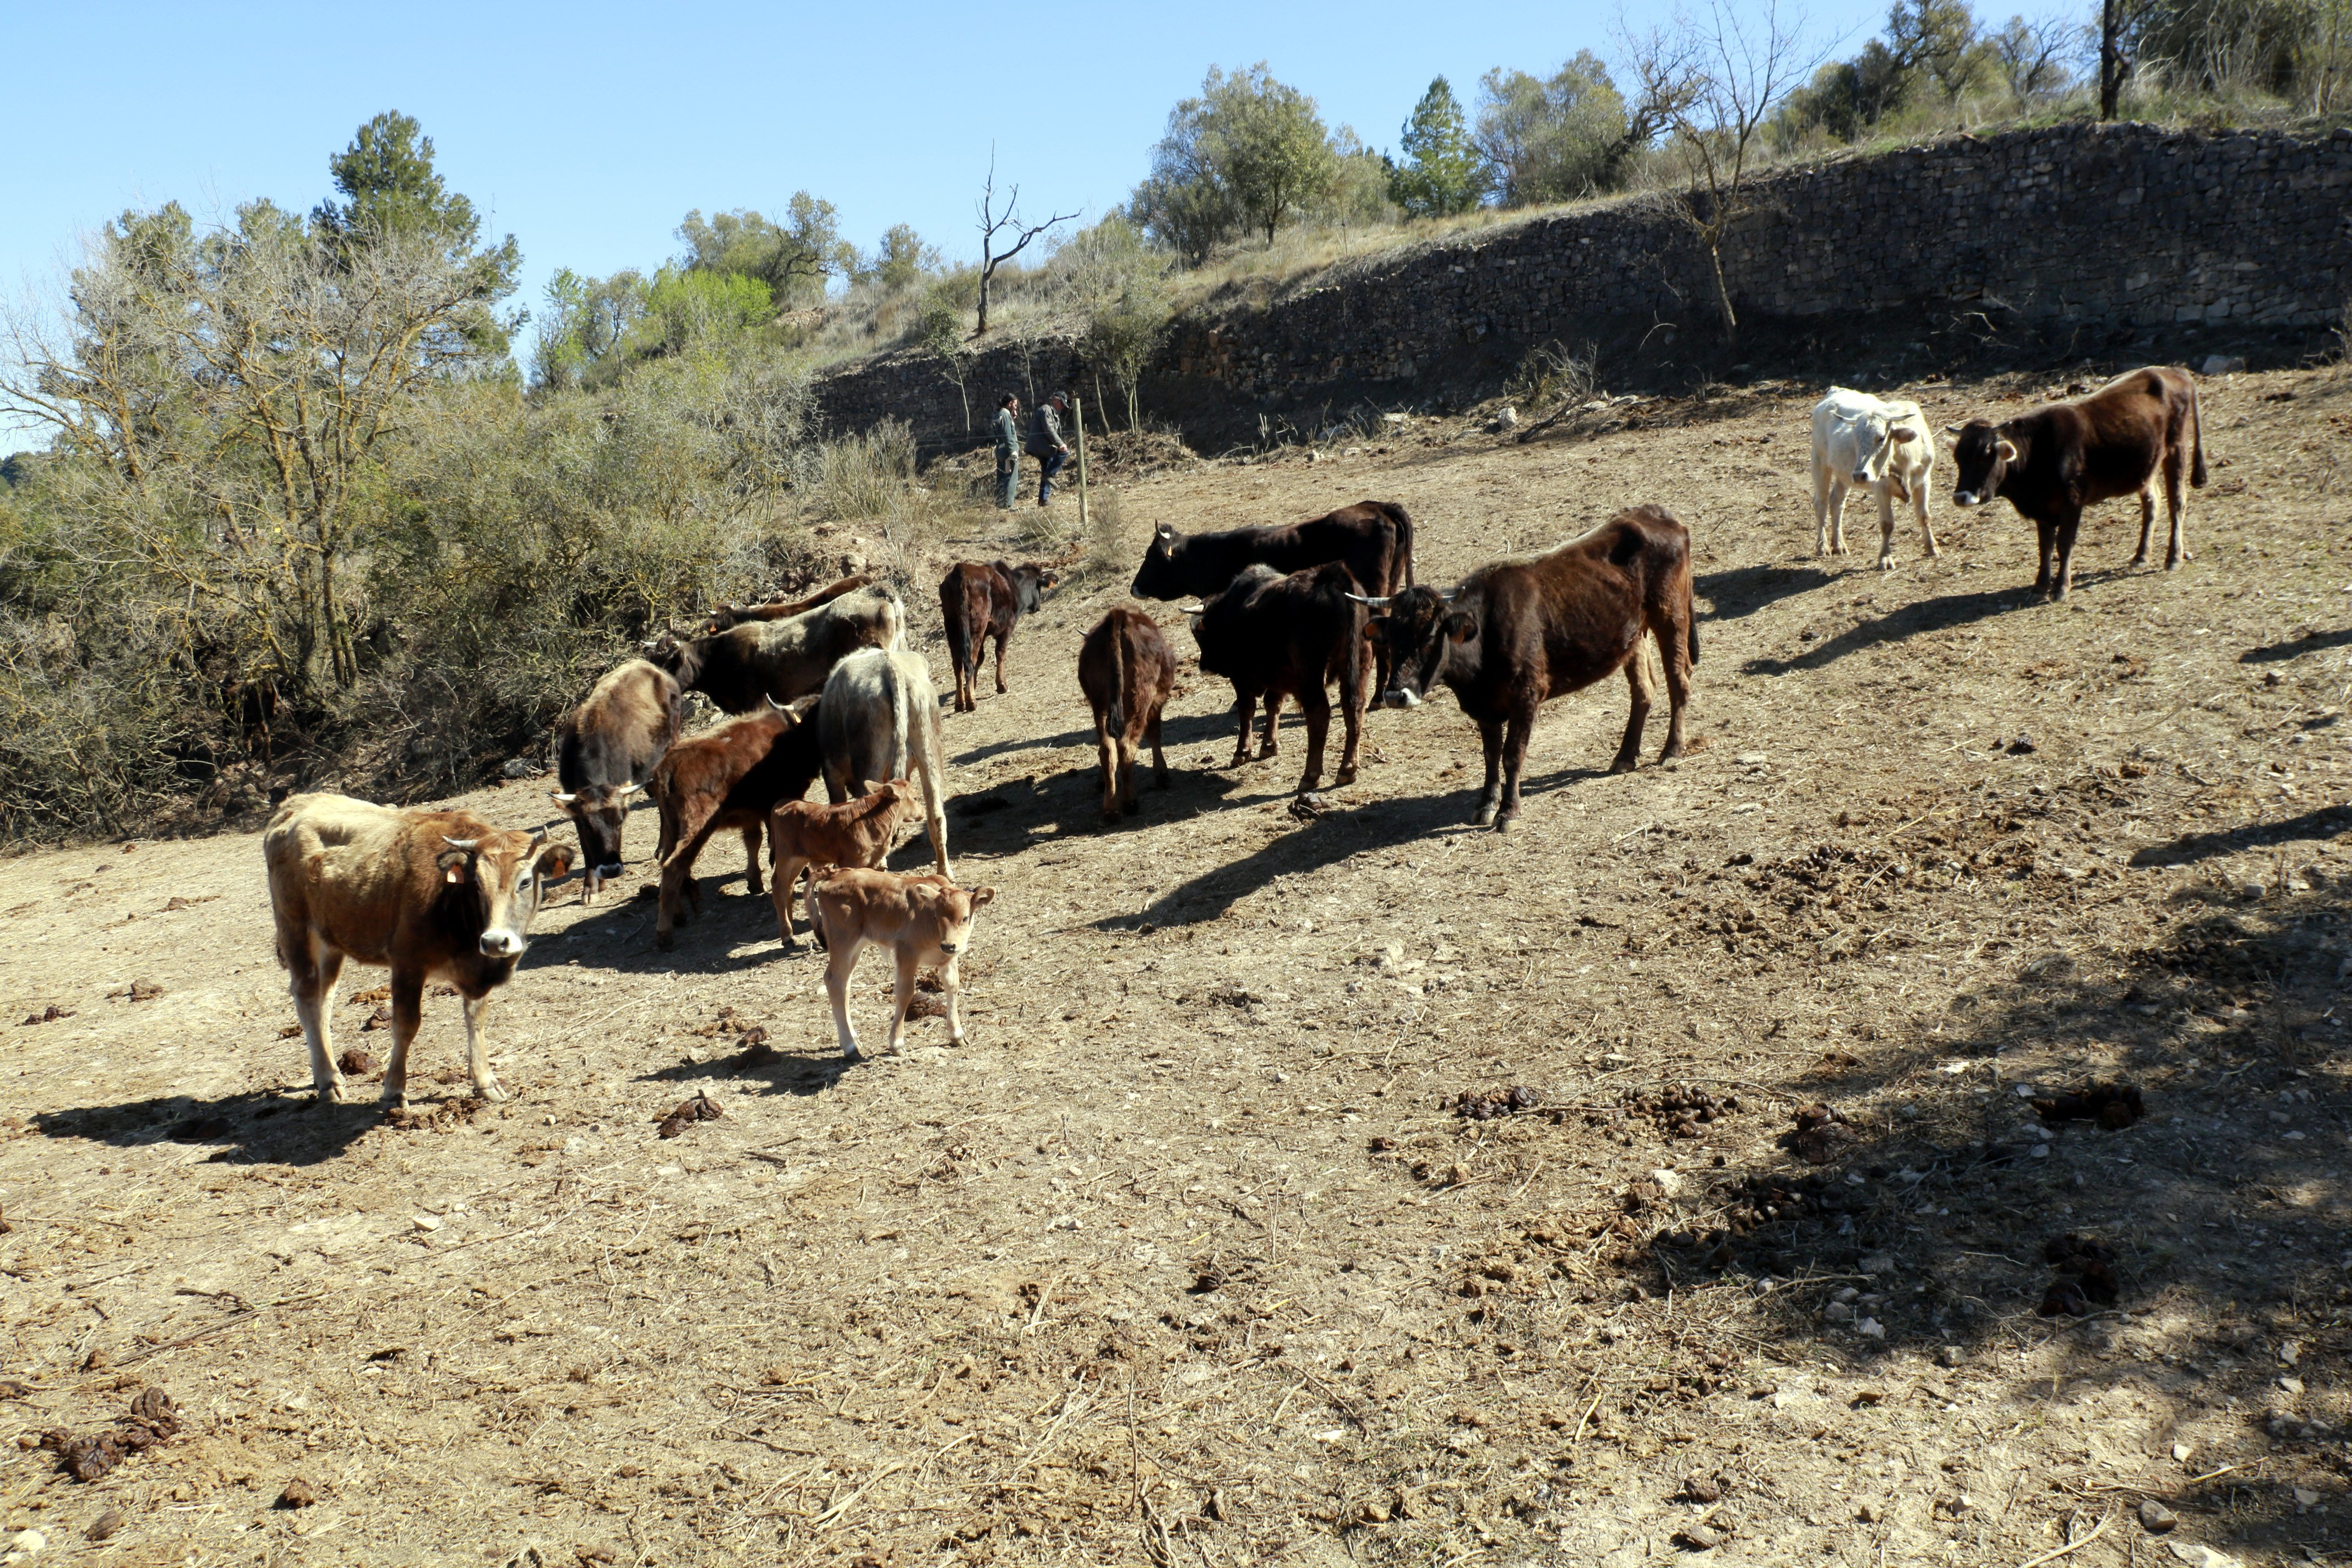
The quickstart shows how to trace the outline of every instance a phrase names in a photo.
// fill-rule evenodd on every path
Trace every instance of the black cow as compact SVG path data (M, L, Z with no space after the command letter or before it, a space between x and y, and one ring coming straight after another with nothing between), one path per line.
M1235 686L1238 729L1234 767L1246 762L1253 706L1263 692L1268 719L1261 760L1276 754L1278 706L1285 694L1296 698L1305 713L1309 747L1299 792L1314 790L1322 773L1330 713L1327 685L1336 679L1339 685L1345 740L1335 784L1353 783L1365 694L1365 614L1354 577L1345 565L1332 562L1284 576L1265 564L1247 565L1223 593L1195 614L1193 628L1202 671L1225 677Z
M2063 601L2070 591L2072 559L2082 514L2086 506L2136 493L2140 499L2142 528L2132 566L2147 562L2153 523L2155 479L2162 472L2169 521L2167 570L2176 570L2190 557L2185 543L2182 475L2185 464L2190 486L2201 489L2207 481L2198 393L2187 371L2151 366L2132 372L2082 400L2044 407L1995 426L1980 420L1946 428L1956 439L1957 504L1967 509L2000 496L2037 525L2041 560L2034 590L2048 593L2053 586L2052 556L2056 553L2055 597Z
M621 872L624 832L632 795L644 787L682 727L682 692L671 676L644 660L629 660L600 680L582 704L566 713L557 725L559 789L551 798L575 823L585 864L582 901L587 903L606 878Z
M1662 508L1645 505L1620 512L1591 532L1540 557L1496 561L1444 592L1417 587L1372 605L1386 612L1370 624L1395 663L1395 683L1381 694L1382 706L1414 707L1441 682L1451 688L1481 731L1486 770L1476 822L1506 830L1519 812L1521 773L1533 721L1542 702L1588 686L1623 668L1633 691L1628 727L1611 772L1633 769L1652 696L1639 647L1645 630L1658 639L1671 708L1671 722L1661 761L1681 755L1690 669L1698 657L1686 528Z
M667 636L646 645L644 658L670 674L684 689L704 691L721 710L736 715L759 711L769 702L784 703L820 691L833 667L850 653L866 647L903 647L905 611L898 594L886 584L871 584L844 594L803 613L775 620L748 620L716 634L682 640Z

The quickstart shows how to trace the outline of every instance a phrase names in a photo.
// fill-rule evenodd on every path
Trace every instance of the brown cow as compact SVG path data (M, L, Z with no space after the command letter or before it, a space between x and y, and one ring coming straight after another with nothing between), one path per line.
M568 873L572 851L561 846L541 847L545 833L501 830L464 811L400 811L331 793L289 796L274 815L262 838L280 962L289 972L289 986L304 1034L319 1103L341 1100L347 1087L331 1051L330 1017L335 987L345 959L388 966L394 1029L381 1098L404 1107L408 1049L420 1024L422 989L430 979L447 980L464 998L468 1068L476 1094L493 1101L506 1097L488 1064L484 1022L489 993L511 977L545 886Z
M624 834L632 795L641 791L682 727L682 692L675 679L645 660L629 660L600 680L584 701L563 716L557 726L559 791L551 792L553 800L573 821L580 839L583 863L583 904L600 889L604 878L621 873Z
M2057 557L2055 596L2063 602L2071 588L2072 559L2083 510L2090 504L2137 493L2143 526L2131 566L2146 563L2152 531L2156 477L2162 472L2169 521L2167 571L2190 559L2184 539L2183 465L2193 488L2207 484L2198 392L2187 371L2153 366L2132 372L2081 400L2044 407L1995 426L1980 420L1946 428L1956 438L1957 505L1969 509L2001 496L2038 526L2040 565L2034 590L2050 592L2053 547Z
M1630 721L1611 773L1633 770L1652 699L1640 646L1644 632L1655 635L1664 664L1672 719L1661 761L1681 755L1690 669L1698 660L1686 528L1662 508L1643 505L1623 510L1584 536L1541 556L1505 559L1480 568L1450 591L1417 587L1371 605L1387 612L1370 624L1395 662L1394 684L1380 699L1384 707L1415 708L1442 681L1480 727L1487 769L1476 822L1506 830L1519 811L1521 769L1539 705L1624 669L1633 691Z
M796 883L804 872L813 889L820 867L881 868L903 826L921 811L914 782L897 778L858 799L839 805L820 805L800 800L786 800L772 810L769 826L772 894L780 926L780 940L787 950L799 947L790 911Z
M814 715L818 700L807 697L784 709L770 704L763 712L735 719L675 744L656 772L650 791L660 812L661 836L657 855L661 867L656 928L656 946L667 950L673 943L673 927L683 920L682 901L699 910L700 894L692 876L696 858L712 834L730 828L741 831L747 854L746 889L753 897L761 893L761 837L771 813L781 801L801 798L822 772Z
M745 606L723 604L709 613L696 635L701 637L712 636L747 622L783 620L818 607L875 581L871 574L860 573L843 577L802 599L788 601L778 600Z
M1203 673L1225 676L1235 686L1238 729L1234 767L1246 763L1254 703L1264 695L1267 724L1260 760L1276 755L1278 708L1285 695L1295 697L1305 713L1308 752L1298 792L1312 792L1320 781L1331 710L1326 686L1337 681L1345 739L1334 782L1342 786L1355 781L1365 694L1365 598L1352 591L1356 581L1342 563L1328 563L1284 576L1263 563L1249 566L1194 616L1193 629Z
M919 966L937 967L943 984L951 1043L965 1037L959 1007L960 956L969 947L971 924L978 909L993 900L993 888L961 889L940 876L896 874L875 869L844 869L815 884L811 918L829 952L825 981L845 1058L857 1060L860 1052L846 1010L846 991L863 946L869 942L891 947L897 961L896 1003L887 1047L895 1051L900 1045Z
M1053 569L1034 563L1013 566L1001 560L992 563L961 562L951 567L940 584L940 594L946 639L956 678L955 711L973 711L976 707L974 689L990 637L996 644L996 692L1005 693L1004 667L1006 647L1021 616L1039 610L1044 594L1057 585L1060 577Z
M884 584L869 584L803 613L772 621L748 621L719 633L682 641L667 636L646 645L645 657L672 675L685 689L703 691L724 711L736 714L754 713L767 701L788 702L820 690L835 665L852 652L866 647L900 648L904 646L905 608L896 591Z
M1138 743L1147 741L1151 747L1156 784L1164 788L1170 781L1161 743L1161 713L1172 689L1177 661L1157 625L1141 609L1123 605L1109 611L1084 637L1078 658L1078 681L1094 713L1103 786L1102 812L1107 819L1139 809L1135 775Z

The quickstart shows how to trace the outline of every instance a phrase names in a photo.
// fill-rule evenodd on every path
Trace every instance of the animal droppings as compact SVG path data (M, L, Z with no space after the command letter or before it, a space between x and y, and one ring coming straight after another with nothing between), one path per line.
M1671 1140L1686 1140L1703 1137L1705 1127L1738 1110L1737 1097L1719 1097L1705 1089L1675 1083L1658 1090L1628 1092L1622 1102L1625 1117L1651 1121L1662 1136Z
M128 1522L128 1516L121 1509L109 1509L100 1514L86 1532L86 1539L95 1542L102 1542L119 1532Z
M2128 1126L2146 1116L2143 1093L2138 1084L2095 1082L2053 1096L2036 1096L2030 1100L2043 1121L2052 1123L2071 1120L2094 1120L2102 1127L2112 1131Z
M1541 1102L1541 1095L1524 1086L1514 1086L1508 1089L1490 1090L1481 1093L1466 1090L1460 1092L1451 1105L1455 1116L1473 1121L1487 1121L1538 1108Z
M657 1134L664 1139L676 1138L697 1121L721 1119L724 1114L723 1110L705 1090L682 1102L672 1110L657 1120Z
M2074 1278L2061 1278L2051 1285L2037 1310L2042 1317L2084 1316L2117 1301L2121 1290L2113 1268L2114 1253L2096 1238L2069 1234L2050 1239L2043 1249L2045 1261Z
M1783 1144L1811 1164L1827 1164L1855 1142L1859 1136L1843 1113L1818 1103L1799 1109L1794 1114L1795 1128L1783 1137Z
M38 1446L59 1455L62 1468L76 1479L86 1483L100 1479L127 1458L171 1439L181 1430L176 1405L169 1394L158 1388L147 1388L132 1400L128 1415L115 1428L79 1439L61 1427L43 1433Z
M42 1012L30 1015L24 1019L21 1026L36 1026L76 1016L75 1010L61 1008L52 1003Z
M282 1510L297 1510L313 1505L317 1500L316 1489L304 1479L298 1477L289 1480L273 1506Z
M378 1063L370 1052L357 1047L344 1049L338 1057L338 1067L345 1076L361 1077L372 1075L378 1070Z

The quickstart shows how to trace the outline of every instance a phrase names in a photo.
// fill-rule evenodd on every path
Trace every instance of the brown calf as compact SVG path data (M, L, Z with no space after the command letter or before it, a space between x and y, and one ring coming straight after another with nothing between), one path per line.
M1005 693L1004 665L1006 646L1022 615L1037 611L1044 593L1058 584L1058 574L1049 568L1032 563L1016 566L999 561L991 563L961 562L951 567L940 584L940 596L947 643L956 679L955 711L975 710L974 690L990 637L996 643L996 692Z
M699 891L692 878L696 858L713 833L730 828L741 831L747 854L746 889L755 897L762 891L760 862L761 833L776 804L803 796L821 771L813 715L818 700L807 697L784 709L770 705L765 711L732 720L674 745L656 772L651 791L660 813L661 835L657 854L662 869L656 927L656 946L666 949L673 944L672 928L682 920L681 901L699 910Z
M1139 808L1135 774L1139 743L1148 740L1152 751L1156 784L1164 788L1170 781L1161 743L1161 712L1172 691L1176 660L1160 631L1150 616L1132 605L1115 606L1085 636L1078 658L1078 680L1094 714L1101 769L1103 814L1108 819Z
M2155 510L2154 483L2161 472L2169 518L2167 570L2175 570L2189 558L2184 533L2183 468L2192 488L2207 483L2198 391L2188 372L2154 366L2130 373L2082 400L2042 408L1995 426L1980 420L1953 428L1957 473L1956 505L1974 508L2000 495L2037 525L2040 551L2036 592L2053 589L2053 552L2056 553L2055 598L2064 600L2071 587L2072 559L2083 510L2096 502L2137 493L2143 523L2133 566L2147 559Z
M993 888L961 889L940 876L896 874L874 869L844 869L815 884L811 919L830 951L825 981L845 1058L857 1060L860 1050L847 1015L845 994L863 946L870 942L892 948L897 964L895 1006L887 1047L895 1051L899 1046L919 967L937 967L944 988L950 1042L961 1042L965 1036L959 1009L960 958L967 947L976 910L993 900Z
M347 1087L331 1052L330 1020L335 986L345 959L388 966L394 1027L382 1098L404 1107L408 1049L420 1024L423 986L436 977L454 984L463 998L469 1071L476 1094L492 1101L506 1098L489 1065L483 1026L489 993L511 977L545 885L568 873L572 851L562 847L541 847L544 833L500 830L463 811L400 811L330 793L289 796L274 815L262 838L280 962L287 969L320 1103L341 1100Z
M1541 703L1584 688L1623 668L1633 692L1628 726L1610 772L1633 769L1653 696L1640 650L1644 633L1655 636L1664 666L1672 717L1661 761L1682 755L1689 674L1698 657L1686 528L1660 506L1639 506L1622 511L1582 537L1541 556L1506 559L1481 567L1451 591L1414 588L1371 605L1387 612L1370 624L1393 660L1395 679L1380 699L1383 707L1415 708L1443 682L1482 731L1486 770L1476 821L1507 830L1519 811L1521 773L1533 724Z
M624 833L632 795L640 791L682 728L682 691L669 674L643 660L629 660L601 679L584 701L563 716L557 726L559 791L551 792L554 802L573 820L580 840L583 862L583 904L600 889L604 879L621 872Z
M799 945L790 912L795 886L804 871L813 889L819 868L832 866L857 868L881 868L903 826L921 811L918 792L910 779L896 779L857 800L837 805L820 805L800 800L788 800L775 806L770 818L771 888L783 947L795 950Z

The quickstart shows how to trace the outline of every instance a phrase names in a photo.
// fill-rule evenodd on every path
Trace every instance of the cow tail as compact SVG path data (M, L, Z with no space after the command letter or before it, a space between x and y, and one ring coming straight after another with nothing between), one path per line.
M2192 382L2190 388L2192 450L2191 455L2190 482L2193 488L2202 488L2206 485L2208 474L2202 445L2201 400Z
M1127 721L1125 700L1127 689L1127 628L1115 625L1108 638L1111 659L1110 696L1106 710L1106 726L1108 734L1115 739L1125 736Z
M1687 639L1688 663L1695 668L1699 662L1700 653L1699 624L1695 606L1687 617Z
M1396 523L1398 561L1397 569L1401 581L1388 591L1392 592L1415 585L1413 552L1413 526L1410 516L1401 505L1389 502L1388 509Z
M885 589L891 621L889 639L883 645L887 651L902 651L906 648L905 631L907 616L903 601L895 589Z
M956 672L960 703L963 678L971 666L971 656L976 639L968 622L968 616L957 613L943 595L943 616L952 669Z
M912 763L909 737L910 716L908 684L894 659L886 660L886 679L889 694L892 742L893 748L888 770L884 778L874 782L879 784L912 775Z

